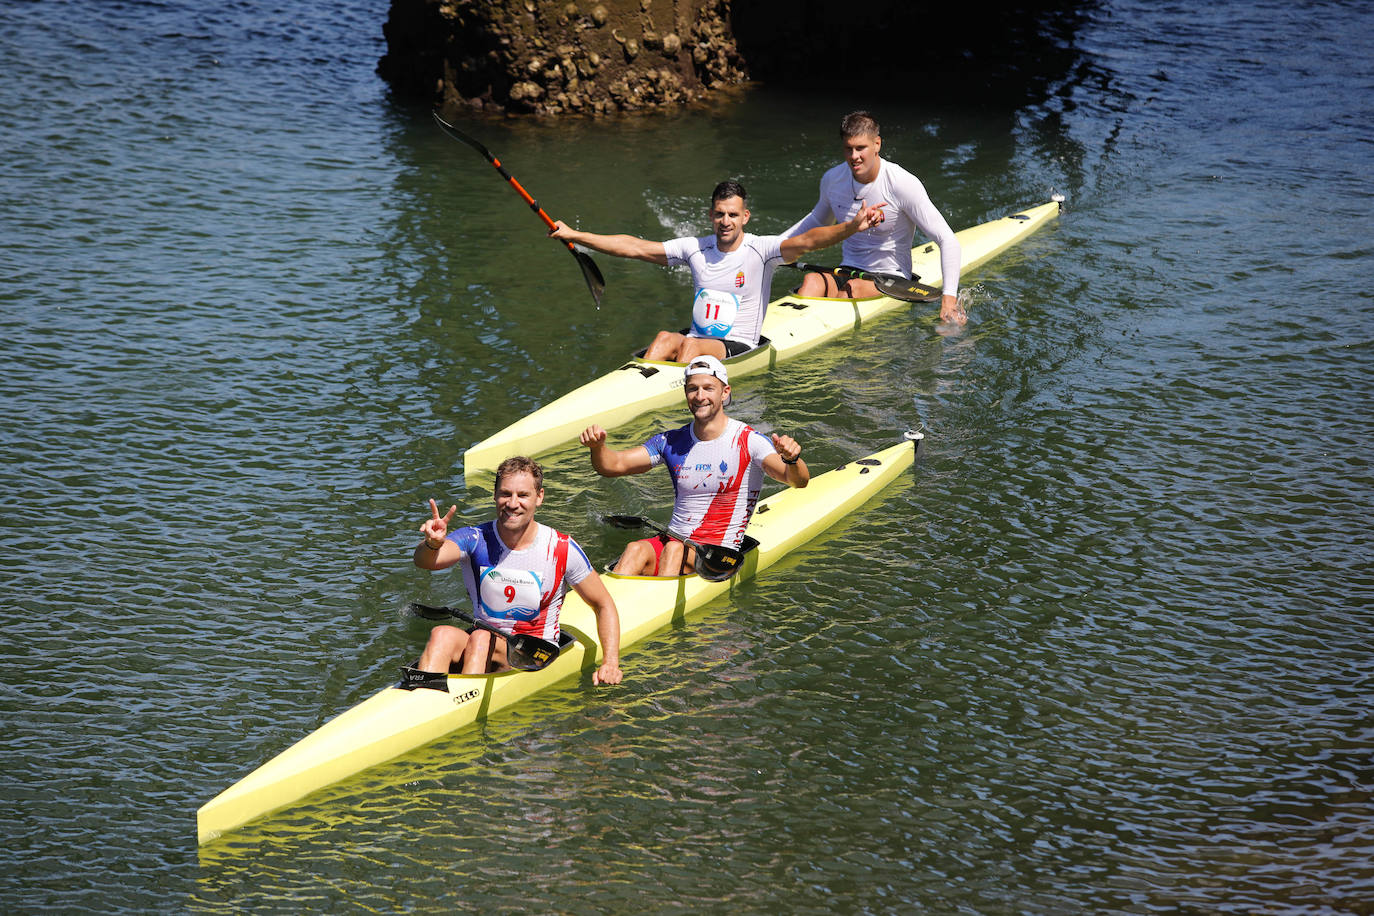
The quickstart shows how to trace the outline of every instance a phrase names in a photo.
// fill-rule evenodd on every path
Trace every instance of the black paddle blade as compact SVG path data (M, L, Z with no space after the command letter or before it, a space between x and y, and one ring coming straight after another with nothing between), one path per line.
M409 608L415 615L424 619L435 620L447 619L456 616L452 608L427 605L416 602L411 602Z
M648 525L647 520L640 516L632 515L608 515L603 517L603 521L613 527L625 529L632 529L645 527Z
M506 637L507 645L507 660L512 668L527 671L537 671L546 667L556 659L560 651L558 647L552 643L528 634L518 634Z
M470 614L454 608L428 605L413 601L408 607L419 617L430 620L459 619L491 632L507 640L507 660L511 667L519 670L536 671L546 667L556 659L560 651L557 645L529 634L518 634L507 637L498 630L475 620Z
M714 582L723 581L731 577L740 569L743 558L742 552L721 546L692 544L696 549L695 571L702 579Z
M473 148L491 162L496 162L495 158L485 146L475 139L464 133L456 127L443 119L436 110L431 114L443 131L453 138Z
M594 298L595 304L599 308L605 285L605 281L599 269L589 255L574 248L572 252L580 267L589 290Z
M895 299L913 302L932 302L939 301L942 296L942 291L925 285L913 280L907 280L898 278L873 276L872 280L878 292Z

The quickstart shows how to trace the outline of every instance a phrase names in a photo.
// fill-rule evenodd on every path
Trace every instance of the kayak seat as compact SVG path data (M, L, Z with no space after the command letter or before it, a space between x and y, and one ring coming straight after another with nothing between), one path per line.
M757 345L746 349L740 349L736 352L729 352L743 345L733 340L726 342L727 354L723 361L728 366L733 361L770 346L771 342L767 337L761 336ZM635 363L628 363L620 368L625 369L636 368L647 377L656 373L660 367L656 365L647 366ZM647 350L647 346L632 352L632 359L643 359ZM665 365L671 365L685 368L685 362L665 362ZM684 334L691 329L682 329Z

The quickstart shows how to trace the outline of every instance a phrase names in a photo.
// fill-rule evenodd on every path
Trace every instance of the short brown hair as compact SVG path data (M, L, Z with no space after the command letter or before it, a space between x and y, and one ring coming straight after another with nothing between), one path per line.
M536 490L543 489L543 478L542 469L538 463L526 456L513 456L502 461L496 470L495 475L494 493L498 490L504 477L515 474L528 473L532 476L535 484Z
M856 137L868 135L876 137L880 136L879 126L876 120L869 112L860 110L850 113L842 121L840 132L841 139L846 140Z
M733 197L738 197L747 203L747 192L742 184L732 179L727 179L717 184L713 190L711 198L712 205L720 201L729 199Z

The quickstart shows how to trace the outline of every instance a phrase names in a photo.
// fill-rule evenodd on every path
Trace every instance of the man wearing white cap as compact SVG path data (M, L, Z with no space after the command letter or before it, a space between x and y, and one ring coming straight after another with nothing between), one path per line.
M600 475L611 477L643 473L662 463L671 474L675 495L673 515L668 528L673 538L656 537L629 543L613 571L624 575L679 575L694 568L695 550L680 539L738 549L759 497L764 473L793 487L806 487L810 477L798 443L790 437L773 434L770 439L723 412L731 397L726 367L714 356L697 356L686 366L684 391L692 422L682 427L656 434L644 443L621 451L606 447L606 430L593 424L581 433L580 442L589 449L592 465Z

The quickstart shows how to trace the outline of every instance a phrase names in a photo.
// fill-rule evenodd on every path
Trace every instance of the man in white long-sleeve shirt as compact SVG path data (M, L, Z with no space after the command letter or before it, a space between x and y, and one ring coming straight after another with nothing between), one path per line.
M819 199L812 212L782 234L791 237L816 227L847 220L863 207L882 207L883 221L865 232L851 236L843 244L843 265L874 273L898 274L909 279L911 272L911 250L914 234L918 229L939 247L942 272L941 320L962 323L967 320L957 300L961 250L953 231L931 201L922 183L906 169L880 157L881 141L878 124L869 112L857 111L846 116L840 128L845 161L829 169L821 178ZM804 296L839 298L865 298L879 294L871 281L855 278L843 280L827 273L808 273L797 293Z

